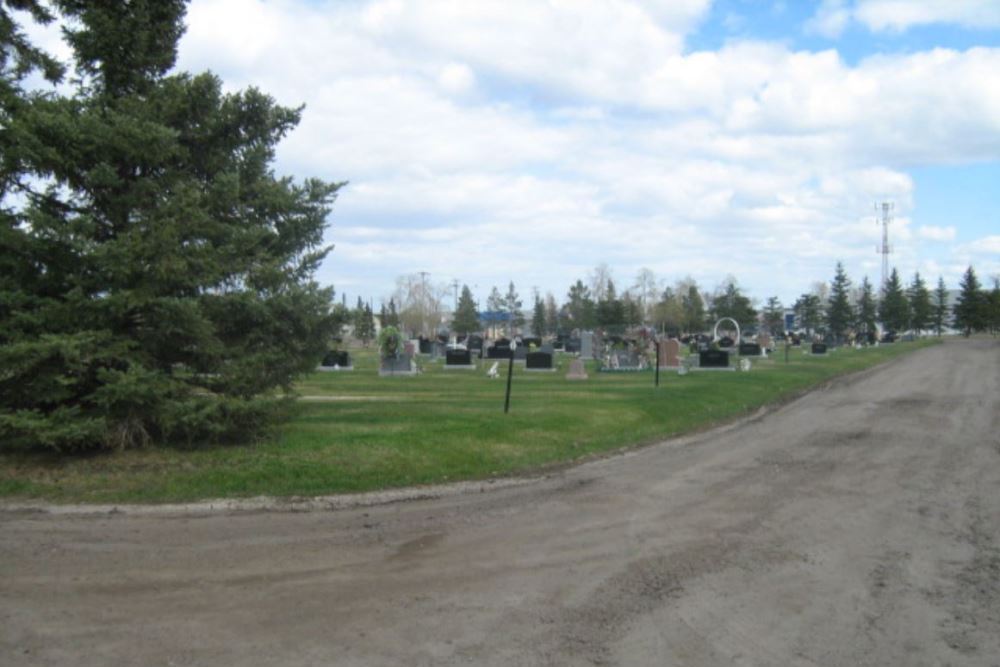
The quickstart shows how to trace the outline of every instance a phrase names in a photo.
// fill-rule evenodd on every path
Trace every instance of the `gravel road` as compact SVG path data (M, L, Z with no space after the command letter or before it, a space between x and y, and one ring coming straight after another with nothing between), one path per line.
M754 420L580 466L528 484L483 492L335 511L248 511L70 515L0 506L0 665L506 665L1000 665L1000 344L988 340L956 341L919 351L884 367L840 380Z

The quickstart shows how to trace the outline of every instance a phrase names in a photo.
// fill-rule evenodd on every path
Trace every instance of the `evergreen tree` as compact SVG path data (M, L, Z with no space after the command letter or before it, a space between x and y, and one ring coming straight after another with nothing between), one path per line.
M617 296L616 289L613 281L609 277L604 284L604 295L597 303L597 309L596 313L597 325L609 331L620 332L624 327L624 310L622 302Z
M523 305L515 288L514 282L510 281L507 293L503 300L503 310L508 314L508 334L513 335L514 331L524 325L525 320L521 309Z
M770 332L774 334L780 333L784 331L784 310L777 296L770 296L767 301L764 309L762 313L762 322L764 327Z
M466 335L478 331L480 327L479 322L479 317L474 299L470 289L467 285L463 285L454 316L452 324L452 329L459 334Z
M954 327L961 330L967 338L971 333L981 331L986 328L985 315L985 299L978 280L973 268L969 265L959 285L960 292L953 310Z
M932 327L933 323L933 307L931 301L931 295L922 277L916 272L912 282L907 291L910 307L910 326L918 335L923 331Z
M794 310L800 326L811 336L817 329L824 319L823 314L822 302L819 296L815 294L803 294L796 302L794 306Z
M989 330L995 337L1000 331L1000 277L995 277L993 287L987 296L987 313L986 317Z
M534 301L531 328L534 335L539 337L545 335L546 329L546 315L545 306L537 292L534 297Z
M359 295L357 305L353 314L354 337L362 342L363 346L367 348L369 344L375 337L375 326L373 314L370 305L363 302Z
M838 261L836 265L835 274L831 286L826 315L826 320L829 333L833 335L835 340L839 341L843 340L854 319L853 312L849 299L850 280L847 276L842 263Z
M858 299L855 325L857 330L865 334L874 334L876 330L877 314L877 304L874 294L874 289L866 275L861 283L861 292Z
M595 306L588 287L583 284L582 280L578 280L570 288L567 297L567 313L572 327L585 330L593 328L595 324Z
M643 309L640 301L634 298L630 292L626 292L620 301L622 305L623 319L623 323L627 329L633 329L643 324Z
M684 316L683 325L685 330L689 333L700 333L704 331L706 326L706 316L704 304L696 284L692 283L688 288L686 295L682 296L681 303Z
M901 332L909 328L910 316L910 307L897 271L894 267L885 286L882 299L879 305L879 318L887 331Z
M934 299L932 315L932 324L937 336L941 336L943 332L944 327L947 323L948 313L948 291L942 277L939 278L934 294Z
M561 330L561 325L560 310L553 295L549 291L545 298L545 313L546 333L550 335L557 335Z
M78 75L74 97L36 96L20 105L10 119L10 138L31 151L1 157L4 194L13 183L29 195L17 210L4 209L0 328L0 441L7 446L45 446L56 449L122 448L151 442L244 439L272 423L286 402L275 390L289 390L296 375L314 368L336 328L331 290L319 288L311 277L329 250L321 246L327 215L340 184L276 178L271 171L276 143L298 124L301 110L281 107L257 89L227 94L214 74L171 74L186 7L182 0L133 0L125 4L57 0ZM5 114L19 52L6 9L0 19ZM17 176L28 172L52 186L37 191ZM38 2L3 3L36 11Z
M399 328L401 323L396 304L394 298L390 298L389 304L382 325L384 327L390 327Z
M735 319L743 330L756 321L757 313L751 304L749 298L742 294L734 279L728 280L722 292L716 295L712 302L712 319L717 320L727 317Z

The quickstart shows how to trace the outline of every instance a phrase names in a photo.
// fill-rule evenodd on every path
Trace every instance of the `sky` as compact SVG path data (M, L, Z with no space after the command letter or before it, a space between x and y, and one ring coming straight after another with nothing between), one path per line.
M940 275L952 289L970 263L986 283L1000 268L1000 0L412 0L192 0L177 68L218 73L230 91L256 86L287 106L306 105L301 124L279 147L275 173L345 182L330 217L326 240L335 246L316 276L350 300L387 301L399 276L425 271L432 285L467 284L479 299L512 280L527 303L534 289L563 301L570 284L604 262L620 291L632 285L640 269L651 269L664 287L689 276L710 292L730 276L760 304L773 294L789 305L818 281L829 281L839 260L856 284L865 275L878 284L881 264L875 203L893 202L890 261L908 281L917 270L933 284Z

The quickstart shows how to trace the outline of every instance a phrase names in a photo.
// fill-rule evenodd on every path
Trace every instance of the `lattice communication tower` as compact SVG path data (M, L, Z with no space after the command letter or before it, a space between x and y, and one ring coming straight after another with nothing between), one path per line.
M876 251L882 255L881 276L881 288L884 293L889 275L889 255L892 251L889 241L888 229L892 219L892 213L894 206L892 202L884 202L875 205L877 219L879 211L881 212L882 238L881 245L876 247Z

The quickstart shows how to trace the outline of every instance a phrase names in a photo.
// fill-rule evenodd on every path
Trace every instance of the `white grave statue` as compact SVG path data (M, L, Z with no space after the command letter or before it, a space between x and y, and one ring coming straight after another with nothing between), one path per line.
M498 367L498 362L494 362L487 372L487 376L490 378L496 378L499 376Z

